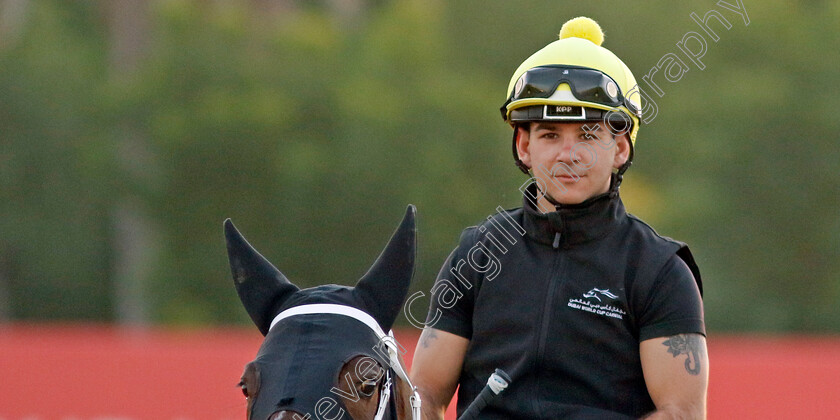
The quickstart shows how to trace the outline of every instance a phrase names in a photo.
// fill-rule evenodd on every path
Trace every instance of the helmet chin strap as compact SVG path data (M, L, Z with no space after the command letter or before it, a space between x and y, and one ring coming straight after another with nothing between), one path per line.
M518 125L514 127L513 132L512 147L512 151L516 166L524 173L530 176L534 176L530 172L530 168L522 162L518 155L517 144L517 134L519 126Z
M630 154L626 162L619 167L616 172L611 174L611 178L609 190L610 197L616 197L619 193L619 187L623 180L623 175L632 164L633 152L633 148L631 144Z
M612 198L618 195L620 185L623 180L623 175L629 168L632 164L634 156L634 147L632 143L628 138L627 140L629 148L629 154L627 160L618 168L616 172L611 175L611 183L609 191Z

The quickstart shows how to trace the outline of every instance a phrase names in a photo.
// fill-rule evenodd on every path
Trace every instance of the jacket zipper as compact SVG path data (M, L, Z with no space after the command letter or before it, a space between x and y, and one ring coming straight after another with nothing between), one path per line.
M541 315L542 322L540 326L540 332L538 344L537 353L535 360L535 374L538 386L541 382L542 368L549 327L551 320L550 312L556 291L560 283L563 279L561 274L562 272L562 259L558 251L561 238L561 232L556 232L552 246L555 252L554 263L552 269L549 273L549 285L544 304L542 316ZM536 406L539 397L535 395L533 400ZM533 407L539 412L542 412L541 407Z

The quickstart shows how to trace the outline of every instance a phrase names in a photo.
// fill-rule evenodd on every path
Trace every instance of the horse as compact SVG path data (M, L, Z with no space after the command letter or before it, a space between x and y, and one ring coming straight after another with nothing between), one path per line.
M253 247L228 219L223 223L230 265L236 291L249 316L265 338L254 360L246 364L239 385L247 400L247 419L252 420L337 420L348 414L352 419L401 420L420 420L420 396L407 374L396 342L390 330L405 300L413 274L416 255L416 208L410 204L403 218L384 249L371 267L354 286L325 285L304 289L298 288Z

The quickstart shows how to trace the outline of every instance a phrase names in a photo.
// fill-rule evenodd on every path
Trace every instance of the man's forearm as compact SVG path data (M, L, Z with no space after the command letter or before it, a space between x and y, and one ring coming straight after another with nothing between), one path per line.
M429 393L424 390L423 387L417 387L422 401L422 420L443 420L447 406L438 401Z
M458 385L458 381L469 340L451 333L440 331L430 327L426 327L421 334L420 340L414 355L411 379L413 383L417 388L422 400L422 418L426 420L443 420L445 412Z

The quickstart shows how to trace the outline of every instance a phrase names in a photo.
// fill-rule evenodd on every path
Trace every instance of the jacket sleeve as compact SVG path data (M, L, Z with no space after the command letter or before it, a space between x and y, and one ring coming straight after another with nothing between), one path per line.
M656 277L650 281L639 281L633 286L640 288L634 295L640 297L633 304L637 309L637 314L640 341L660 337L665 337L679 334L694 333L705 335L705 330L703 304L699 286L690 268L680 256L675 254L663 266Z
M458 245L450 254L442 266L435 282L431 290L431 302L426 321L426 326L448 332L469 339L472 335L472 319L475 287L477 281L471 270L463 269L467 264L466 256L470 246L470 239L474 240L474 228L468 228L462 234Z

